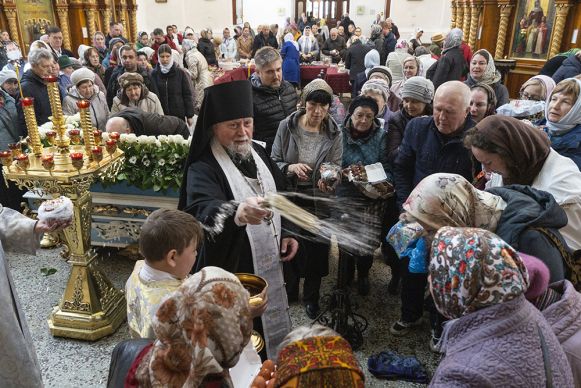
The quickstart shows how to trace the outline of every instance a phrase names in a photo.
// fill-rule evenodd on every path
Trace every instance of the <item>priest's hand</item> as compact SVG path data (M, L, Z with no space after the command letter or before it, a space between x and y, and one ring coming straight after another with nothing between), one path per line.
M248 224L255 225L259 225L263 220L267 219L272 216L272 212L270 210L263 208L264 199L257 197L250 197L243 202L239 205L235 216L235 220L238 225L244 225Z
M297 240L291 237L287 237L282 239L280 252L282 261L288 261L292 260L295 256L298 250L299 245Z
M49 222L45 220L40 220L35 224L34 231L37 234L52 232L61 230L71 225L72 223L72 219L67 220L55 221Z

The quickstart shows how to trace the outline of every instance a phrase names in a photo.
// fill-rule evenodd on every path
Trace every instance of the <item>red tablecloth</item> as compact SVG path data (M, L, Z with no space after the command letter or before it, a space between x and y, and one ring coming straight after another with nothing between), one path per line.
M300 70L301 74L301 83L303 86L319 76L322 70L325 72L325 79L335 93L351 93L351 87L349 83L349 76L347 72L342 73L338 72L338 68L334 67L307 65L309 66L301 66ZM214 84L218 84L238 80L243 80L248 79L248 68L244 67L240 67L226 72L221 76L215 79L214 80ZM254 67L251 67L250 74L254 73Z

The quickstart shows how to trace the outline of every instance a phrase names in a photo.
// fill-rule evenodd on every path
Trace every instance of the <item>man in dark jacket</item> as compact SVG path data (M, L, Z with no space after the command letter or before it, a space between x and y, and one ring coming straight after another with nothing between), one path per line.
M565 59L562 64L558 69L553 75L552 77L556 84L565 79L575 77L581 73L581 51L579 51L574 55L572 55Z
M133 46L126 45L119 48L119 56L121 60L121 65L114 70L107 86L107 103L110 110L113 103L113 99L117 94L120 87L118 81L119 76L127 72L139 73L144 78L144 83L150 92L158 95L158 89L156 84L152 80L149 73L146 69L139 69L137 63L137 52Z
M452 81L444 84L436 90L432 117L421 117L412 119L408 124L394 164L394 171L397 203L400 208L416 185L426 176L436 173L457 173L472 182L473 174L470 150L464 147L462 141L464 132L476 125L469 116L470 96L470 90L468 86L458 81Z
M111 39L117 38L122 39L124 43L128 43L128 40L126 38L122 36L123 32L123 27L121 23L114 21L109 23L109 30L105 38L105 43L106 47L110 47L109 46Z
M185 121L173 116L165 116L150 112L145 112L137 108L130 107L119 112L111 116L107 122L106 127L107 132L129 133L133 133L138 136L143 135L149 136L168 135L180 135L187 138L191 135Z
M326 40L322 48L322 52L323 54L331 57L333 63L338 63L345 57L346 51L346 44L344 39L339 36L337 28L332 28L330 31L330 39Z
M256 35L253 42L252 51L253 58L257 51L263 47L269 46L274 48L278 50L278 43L275 36L272 33L268 25L261 25L260 33Z
M52 53L54 58L58 61L59 57L64 55L70 57L74 57L74 55L71 51L67 49L62 47L63 43L63 36L62 32L60 28L55 26L53 26L47 29L48 39L48 43L51 48Z
M357 95L357 85L356 81L358 74L365 72L365 66L364 62L365 56L371 49L369 46L365 45L358 39L354 39L353 43L347 51L345 62L345 68L349 70L349 76L350 82L352 86L352 98L355 98Z
M279 53L276 49L269 47L265 47L256 52L255 58L256 72L253 74L250 80L252 84L253 103L254 115L254 139L265 142L265 147L268 155L270 155L273 142L280 122L297 109L298 96L293 86L287 81L282 80L282 59Z
M51 51L43 49L32 51L28 58L31 68L23 74L21 81L21 86L24 97L30 97L34 98L34 108L37 124L41 125L49 121L49 116L52 116L46 83L43 78L51 75L54 61ZM28 133L26 127L23 111L20 103L18 106L19 122L20 128L23 133ZM61 101L63 97L61 94Z
M381 52L380 50L380 64L385 66L387 57L390 53L394 51L397 41L396 35L394 33L391 29L392 27L391 23L386 21L381 24L383 36L383 47Z
M425 77L430 79L433 83L436 90L439 86L448 81L459 80L463 80L464 76L467 72L467 65L461 47L463 34L462 30L458 28L453 28L448 34L445 39L443 52L439 60L432 65L428 70Z

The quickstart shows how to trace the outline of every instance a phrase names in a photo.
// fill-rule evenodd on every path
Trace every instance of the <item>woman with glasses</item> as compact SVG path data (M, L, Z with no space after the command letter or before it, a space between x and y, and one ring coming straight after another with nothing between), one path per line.
M555 81L551 78L547 76L542 75L538 75L531 78L524 83L521 88L519 92L520 98L522 100L545 101L554 89L556 85Z

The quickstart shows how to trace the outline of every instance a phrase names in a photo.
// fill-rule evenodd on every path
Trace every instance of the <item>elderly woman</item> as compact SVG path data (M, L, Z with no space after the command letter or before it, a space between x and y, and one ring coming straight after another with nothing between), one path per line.
M388 133L389 125L388 127L389 120L395 113L391 112L387 105L390 95L390 91L388 83L382 79L372 79L367 81L366 81L361 89L361 95L364 96L373 98L376 102L379 108L379 112L377 117L380 121L384 130Z
M281 50L281 57L283 58L282 67L282 71L283 79L291 83L296 87L300 85L300 75L299 52L299 46L293 37L292 33L287 33L284 37L284 43Z
M249 304L249 294L235 275L217 267L205 267L185 281L178 290L170 294L157 311L152 325L157 338L153 343L141 340L125 341L117 345L113 351L108 386L156 386L179 387L185 386L200 387L234 387L229 371L238 363L240 355L250 340L252 329L252 322Z
M476 84L471 87L470 114L473 120L477 123L486 117L490 116L495 114L497 101L494 90L489 85L483 84Z
M145 86L143 78L139 73L125 73L118 77L118 81L120 88L116 97L114 97L111 109L111 114L114 114L123 110L129 107L135 107L145 112L156 113L160 115L164 115L163 108L158 97Z
M457 80L464 80L464 77L467 72L466 63L461 46L462 44L463 34L462 30L458 28L453 28L447 35L445 39L442 54L438 61L431 66L426 73L426 77L432 81L436 90L441 84L442 84L448 81Z
M96 76L92 71L86 68L81 68L74 71L71 76L72 85L64 99L62 106L64 115L73 115L80 111L76 103L81 100L88 100L91 104L91 117L92 125L98 129L104 131L109 114L109 110L105 96L94 83Z
M466 229L445 227L439 230L434 239L429 267L431 292L437 309L446 317L453 320L446 324L443 344L446 354L435 373L431 382L432 387L449 386L480 387L506 385L509 378L511 387L553 386L558 387L573 387L573 380L566 356L550 326L539 311L525 299L524 294L529 285L529 276L521 258L511 246L494 234L480 229Z
M212 42L212 31L209 29L204 29L200 31L200 37L197 44L198 51L203 54L209 66L217 66L218 64L214 45Z
M317 39L313 35L309 26L304 27L303 35L299 38L298 42L300 53L300 59L301 63L309 63L318 60L319 54L319 45Z
M421 64L418 58L413 56L409 56L404 59L402 63L403 69L403 77L401 80L394 82L391 88L391 92L402 99L401 92L403 86L408 79L412 77L419 76L420 72Z
M581 80L571 78L559 82L550 95L545 111L546 125L546 130L549 136L551 143L551 147L560 154L573 160L581 170Z
M275 371L269 379L259 375L253 380L252 387L266 386L271 387L293 387L302 388L339 386L343 388L359 388L364 387L364 375L354 354L349 343L333 330L327 327L316 324L310 327L304 326L298 327L288 334L281 344L276 365L270 360L265 361L261 370Z
M209 70L207 62L204 56L197 49L196 43L193 40L187 39L182 40L182 49L184 53L185 60L193 85L194 112L198 115L204 95L204 89L213 85L213 79Z
M519 92L520 100L546 101L551 94L556 85L552 78L544 75L538 75L531 78L524 83Z
M483 171L493 175L486 187L494 187L509 184L527 185L538 190L542 190L548 192L554 196L557 202L566 212L568 219L568 224L560 231L565 238L569 247L574 250L581 249L581 238L578 232L581 228L581 194L578 189L581 185L581 173L578 167L572 160L561 155L552 148L547 136L537 129L526 124L514 118L501 116L489 116L477 124L475 128L466 133L464 142L466 146L471 148L473 155L482 165Z
M342 167L354 177L354 181L343 180L336 189L339 203L348 206L351 210L346 227L356 229L355 233L365 237L366 247L340 246L340 254L345 256L348 267L347 281L352 278L357 266L358 290L359 295L366 295L370 292L369 271L373 262L373 252L381 244L381 227L387 198L393 195L393 178L390 165L387 159L387 135L377 117L379 110L377 103L372 97L360 96L352 100L349 109L349 114L346 119L343 128L343 150ZM379 164L384 177L373 184L367 182L361 171L365 166Z
M489 85L494 90L497 102L495 107L497 108L509 102L509 97L507 88L502 83L500 73L496 70L493 57L487 50L482 49L475 52L472 57L470 64L470 70L469 75L465 83L471 87L479 83Z
M172 55L172 50L170 46L166 44L162 44L158 49L158 62L151 74L151 78L157 87L160 100L164 111L166 115L174 116L186 121L191 125L194 114L194 104L189 76L183 69L179 67Z
M320 177L320 169L323 163L341 164L343 151L341 134L336 122L329 116L329 108L332 102L333 93L331 88L323 79L315 79L303 88L302 108L293 113L280 123L273 146L271 157L278 165L282 172L286 173L291 182L291 189L301 194L306 194L314 199L303 199L297 196L295 200L301 207L306 208L321 217L327 217L323 202L316 199L325 196L317 187ZM289 299L292 300L298 298L298 283L300 277L304 277L303 299L307 315L313 320L319 313L319 292L322 277L328 274L329 243L320 240L303 230L305 253L304 257L292 261L285 265L285 274Z
M407 124L413 117L428 116L432 114L432 102L434 95L434 87L431 81L422 77L416 76L408 79L401 89L402 102L401 109L390 117L388 123L389 130L388 135L388 155L390 162L394 162L397 156L399 147L403 139Z

